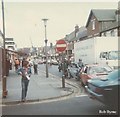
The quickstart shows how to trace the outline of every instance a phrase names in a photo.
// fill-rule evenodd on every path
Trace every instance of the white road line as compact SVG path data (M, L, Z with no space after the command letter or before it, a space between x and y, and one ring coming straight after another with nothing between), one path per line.
M84 97L89 95L83 95L85 94L81 95L74 96L77 97Z

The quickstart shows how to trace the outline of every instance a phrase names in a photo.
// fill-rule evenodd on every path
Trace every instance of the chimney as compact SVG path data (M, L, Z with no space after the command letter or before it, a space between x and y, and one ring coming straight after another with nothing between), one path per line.
M119 9L115 11L115 15L117 23L120 19L119 20L120 17L120 9Z
M79 30L79 26L77 24L75 27L75 36L76 38L76 34Z

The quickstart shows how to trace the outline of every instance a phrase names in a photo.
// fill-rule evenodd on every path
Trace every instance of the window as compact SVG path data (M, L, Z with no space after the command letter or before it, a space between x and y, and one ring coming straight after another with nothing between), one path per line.
M111 37L111 31L107 31L106 34L107 37Z
M95 30L95 19L91 20L92 24L92 30Z
M101 52L100 54L100 58L103 59L107 59L108 57L108 52Z
M111 30L111 36L115 36L115 34L114 30Z
M106 33L105 31L103 35L106 37Z

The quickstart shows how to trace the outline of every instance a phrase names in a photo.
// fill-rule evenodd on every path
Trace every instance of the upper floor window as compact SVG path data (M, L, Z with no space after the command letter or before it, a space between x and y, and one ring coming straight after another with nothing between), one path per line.
M111 30L111 36L115 36L115 31L113 30Z
M95 30L95 19L91 20L92 24L92 30Z
M118 36L118 29L114 29L114 35L117 36Z
M105 32L103 34L106 38L106 32Z

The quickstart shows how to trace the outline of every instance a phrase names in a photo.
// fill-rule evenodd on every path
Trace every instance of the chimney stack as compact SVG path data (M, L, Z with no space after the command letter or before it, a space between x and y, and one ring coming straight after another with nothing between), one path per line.
M79 26L77 24L75 27L75 36L76 38L76 34L79 30Z
M120 19L120 9L119 9L117 10L116 10L115 14L117 23Z

